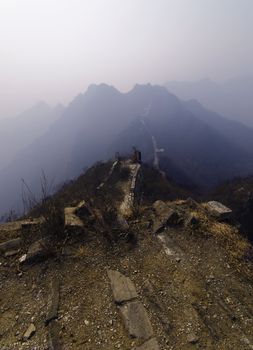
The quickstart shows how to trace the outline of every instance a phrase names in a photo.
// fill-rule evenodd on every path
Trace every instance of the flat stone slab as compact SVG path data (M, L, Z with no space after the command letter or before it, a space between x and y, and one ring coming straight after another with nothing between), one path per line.
M22 229L28 229L34 226L37 226L43 224L45 221L46 220L42 217L38 217L40 218L35 218L22 221L21 226Z
M37 225L42 223L45 221L44 218L40 217L41 218L33 218L25 220L21 220L5 223L0 223L0 229L1 231L10 232L17 231L23 228L23 226L28 225Z
M8 251L17 250L19 248L20 248L21 243L21 239L19 238L18 238L4 242L0 244L0 252L4 252Z
M157 341L154 337L153 339L151 339L146 342L140 346L133 349L136 350L158 350L160 349Z
M131 337L146 340L150 339L153 335L153 330L147 313L144 307L141 302L137 301L132 301L120 307L120 311L126 328L128 332Z
M227 207L219 202L215 201L211 201L206 204L207 209L210 213L218 218L223 219L229 218L231 216L232 212L232 210Z
M108 270L107 273L110 280L112 290L114 298L114 301L119 304L137 298L137 293L134 285L130 278L126 277L119 272L115 270Z
M54 278L51 283L51 293L50 304L47 316L45 322L46 325L53 320L57 318L58 318L58 313L60 297L60 284L58 279L56 278Z

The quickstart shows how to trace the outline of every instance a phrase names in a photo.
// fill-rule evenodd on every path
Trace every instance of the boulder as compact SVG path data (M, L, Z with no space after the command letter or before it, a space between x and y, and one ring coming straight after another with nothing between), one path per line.
M23 262L28 264L31 263L38 262L42 261L46 259L51 255L52 255L52 251L48 248L44 240L40 239L42 240L39 240L30 245L29 249Z
M170 208L167 208L166 211L155 219L153 225L153 233L156 234L157 234L163 231L167 226L172 225L176 225L180 223L180 217L178 213L174 210Z
M128 332L131 337L146 340L150 339L153 335L153 330L147 313L144 307L141 302L137 301L132 301L120 307L120 311L126 328Z
M127 277L126 277L119 272L115 270L108 270L107 273L110 280L112 290L114 298L114 301L119 304L137 298L137 293L134 285L132 281Z
M232 214L232 210L227 207L219 202L215 201L211 201L206 204L206 207L210 214L216 217L217 218L222 220L230 218Z

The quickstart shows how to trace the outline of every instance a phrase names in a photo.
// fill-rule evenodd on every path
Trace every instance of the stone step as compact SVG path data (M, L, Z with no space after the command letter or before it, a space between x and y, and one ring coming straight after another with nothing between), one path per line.
M126 277L119 272L115 270L108 270L107 273L110 280L112 290L114 298L114 301L118 304L129 301L138 297L134 284L128 277Z
M153 331L152 326L145 308L140 301L132 301L120 307L120 312L122 316L125 326L128 332L131 337L146 340L150 339L153 335Z
M107 273L110 280L112 290L115 303L120 304L119 309L121 315L126 329L128 332L129 336L141 340L147 341L153 337L153 329L146 310L141 302L137 300L137 296L138 297L134 283L130 279L119 272L115 270L108 270ZM142 345L145 346L136 349L152 349L152 345L158 345L156 341L153 340ZM159 349L157 346L153 350Z

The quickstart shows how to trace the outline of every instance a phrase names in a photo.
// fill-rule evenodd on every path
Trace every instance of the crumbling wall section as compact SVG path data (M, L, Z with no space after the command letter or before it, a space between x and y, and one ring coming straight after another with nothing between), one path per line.
M141 166L138 162L134 164L129 164L130 174L129 185L128 190L125 195L124 199L120 207L120 212L121 212L123 216L130 216L133 212L134 207L139 204L141 191L141 182L142 177L141 172Z

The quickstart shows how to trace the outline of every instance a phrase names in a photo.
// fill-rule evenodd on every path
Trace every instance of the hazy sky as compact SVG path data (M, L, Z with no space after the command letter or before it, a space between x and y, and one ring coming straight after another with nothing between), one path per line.
M253 0L0 0L0 118L8 117L28 107L41 99L53 104L58 102L67 103L77 94L85 90L90 83L106 82L115 86L123 91L130 89L136 82L143 83L149 82L162 83L168 80L190 80L208 77L219 80L235 76L253 74Z

